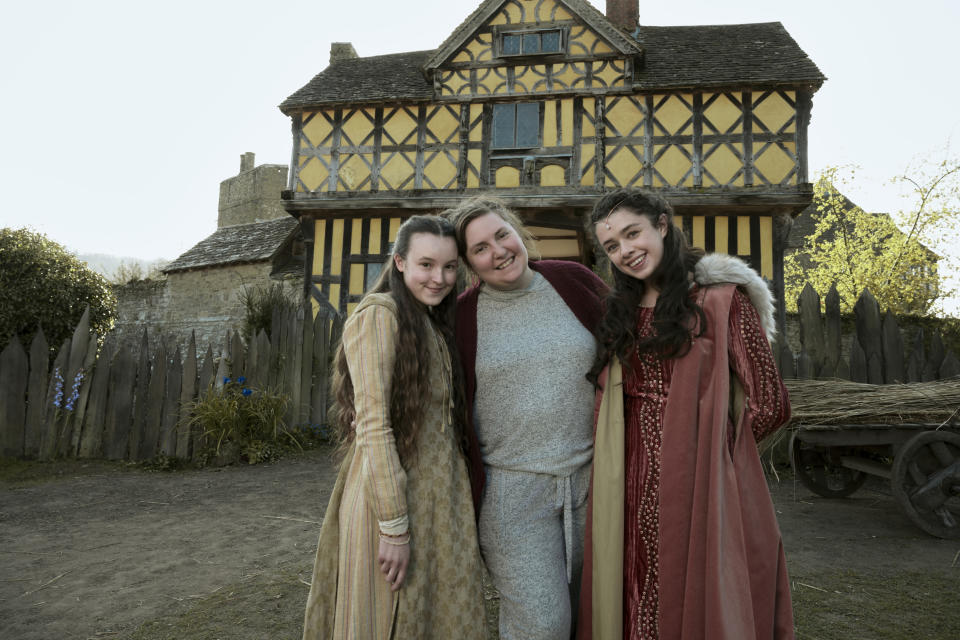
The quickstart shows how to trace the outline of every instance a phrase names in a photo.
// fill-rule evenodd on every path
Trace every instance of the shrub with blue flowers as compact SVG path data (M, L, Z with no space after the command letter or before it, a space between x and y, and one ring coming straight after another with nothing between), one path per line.
M79 390L85 373L82 368L77 372L74 378L69 396L64 401L64 379L59 366L54 371L54 395L52 403L59 414L61 409L70 412L74 411L79 395Z
M202 394L198 400L188 405L189 417L188 422L199 437L195 440L200 448L195 458L199 460L229 454L253 464L278 458L284 450L292 447L301 448L298 439L286 426L283 418L289 399L285 394L252 387L243 376L233 379L225 376L221 389L212 388Z

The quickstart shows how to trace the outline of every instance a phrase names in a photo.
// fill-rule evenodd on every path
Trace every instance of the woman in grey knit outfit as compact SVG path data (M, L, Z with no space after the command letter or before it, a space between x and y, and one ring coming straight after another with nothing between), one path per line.
M583 541L592 452L594 387L584 378L596 354L595 330L606 285L588 269L574 262L528 259L532 239L516 215L497 200L474 198L445 214L455 225L460 254L481 283L462 294L457 305L457 341L464 368L471 444L470 463L481 550L488 569L501 596L499 631L503 640L569 640L574 624L583 554Z

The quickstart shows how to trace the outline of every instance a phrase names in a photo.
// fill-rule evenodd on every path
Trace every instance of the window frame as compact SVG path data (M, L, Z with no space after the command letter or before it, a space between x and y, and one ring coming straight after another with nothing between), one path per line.
M493 103L491 107L490 134L490 148L491 152L509 151L540 148L543 143L543 134L542 129L544 101L507 102ZM536 140L534 145L519 145L520 120L519 115L521 105L536 105L536 111L535 125L536 129ZM513 107L513 144L506 146L497 146L497 115L498 109L502 111L503 107Z
M507 26L494 27L493 34L494 55L496 58L511 59L533 57L539 58L550 56L566 56L569 42L569 25L540 25L535 27L519 28ZM549 32L559 32L559 48L554 51L548 51L524 52L523 47L523 36L531 34L540 34L542 44L542 34ZM503 37L508 34L521 36L520 53L504 53L503 48Z

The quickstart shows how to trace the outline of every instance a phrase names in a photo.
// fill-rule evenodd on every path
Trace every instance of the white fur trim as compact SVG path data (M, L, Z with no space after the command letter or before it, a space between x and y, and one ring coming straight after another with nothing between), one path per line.
M758 312L760 320L768 339L772 344L776 335L775 308L773 295L765 281L749 266L741 259L726 254L714 253L706 255L696 264L694 278L699 285L704 286L725 283L735 284L743 289Z

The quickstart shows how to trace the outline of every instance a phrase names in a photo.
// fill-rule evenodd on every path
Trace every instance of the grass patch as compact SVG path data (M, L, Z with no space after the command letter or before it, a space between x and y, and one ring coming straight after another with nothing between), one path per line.
M853 638L875 640L899 640L905 638L922 638L926 640L955 640L960 637L960 611L955 596L960 586L960 571L928 572L894 572L865 574L846 570L840 570L791 576L796 633L798 640L848 640Z

